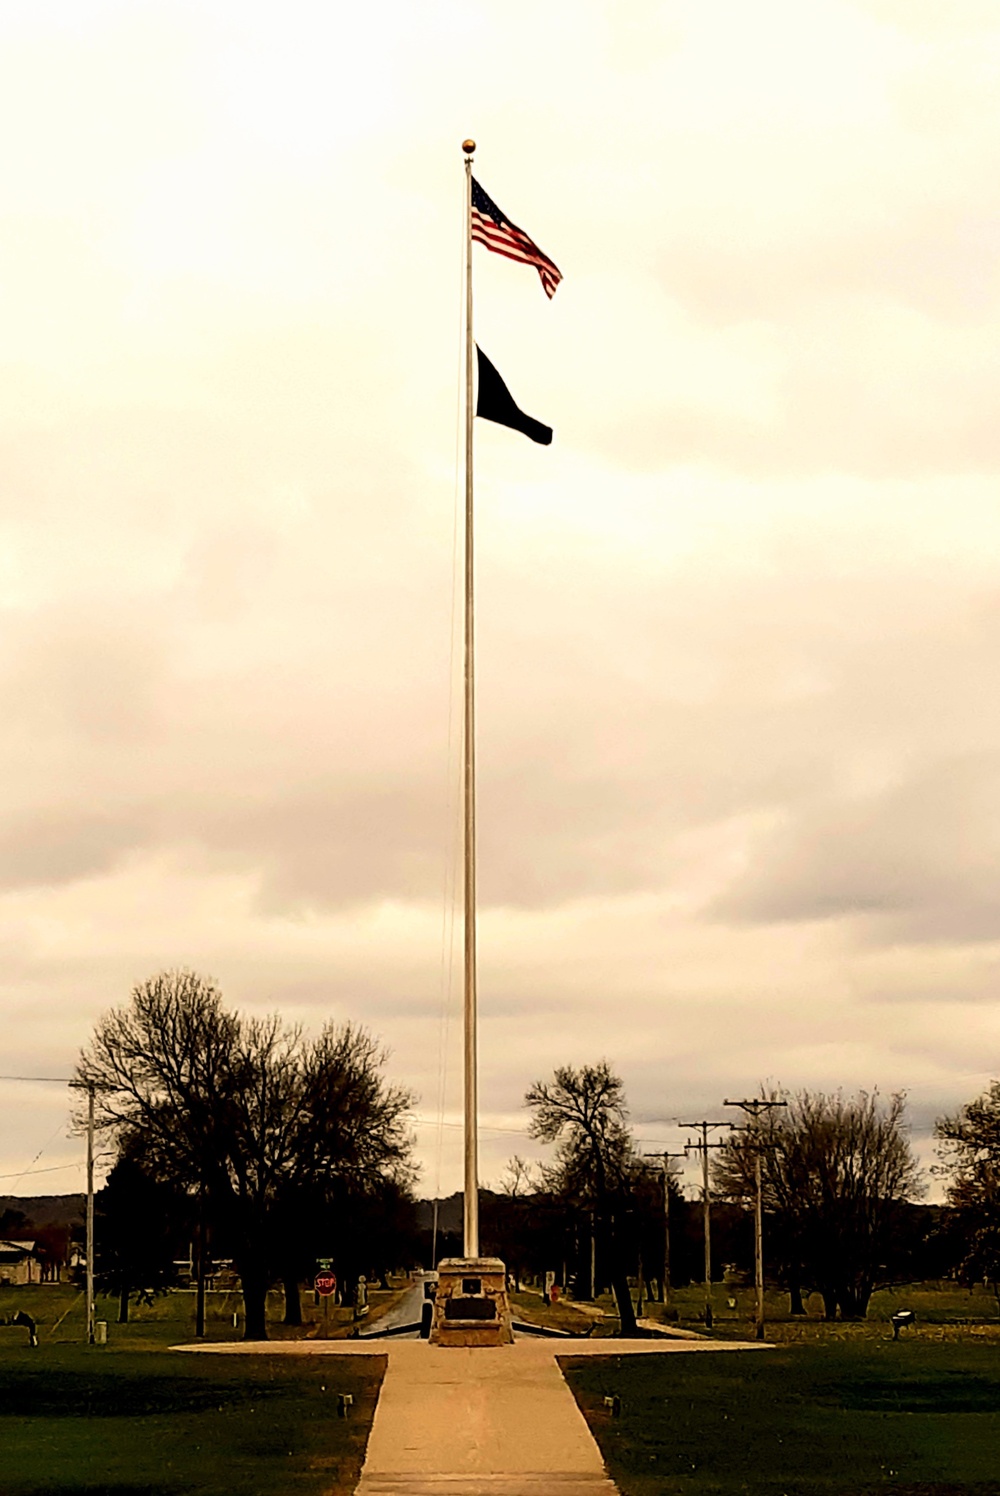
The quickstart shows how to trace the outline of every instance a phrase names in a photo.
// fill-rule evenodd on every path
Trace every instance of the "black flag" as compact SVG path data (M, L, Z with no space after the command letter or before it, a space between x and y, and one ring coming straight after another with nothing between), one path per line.
M553 430L527 415L519 409L498 372L477 344L478 366L478 393L476 413L478 417L500 424L521 432L537 443L547 445L552 442Z

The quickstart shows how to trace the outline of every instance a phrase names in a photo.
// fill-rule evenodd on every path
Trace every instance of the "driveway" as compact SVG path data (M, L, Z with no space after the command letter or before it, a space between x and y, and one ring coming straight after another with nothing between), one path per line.
M430 1274L419 1274L413 1284L389 1310L370 1323L362 1322L360 1329L362 1335L409 1324L419 1325L424 1298L424 1281Z

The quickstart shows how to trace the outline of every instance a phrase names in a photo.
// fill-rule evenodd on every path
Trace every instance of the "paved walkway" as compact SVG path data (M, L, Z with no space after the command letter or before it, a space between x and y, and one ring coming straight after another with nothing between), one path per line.
M611 1496L616 1489L607 1478L600 1454L550 1349L520 1344L488 1350L430 1346L421 1342L400 1345L391 1357L379 1399L357 1496L429 1496L451 1491L456 1496L495 1496L557 1490L564 1496Z
M275 1342L258 1346L233 1341L176 1348L212 1354L320 1355L381 1355L389 1359L356 1496L569 1496L616 1496L617 1489L607 1475L598 1447L558 1367L557 1356L616 1357L627 1354L711 1354L771 1348L764 1344L699 1340L580 1341L522 1338L509 1347L474 1349L432 1346L421 1340Z

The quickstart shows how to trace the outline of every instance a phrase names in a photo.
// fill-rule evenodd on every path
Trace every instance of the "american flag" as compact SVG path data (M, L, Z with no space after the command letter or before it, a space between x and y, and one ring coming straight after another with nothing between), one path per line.
M476 180L472 178L471 191L471 232L473 241L482 243L489 249L513 260L531 265L537 269L545 292L551 298L563 276L555 265L524 232L510 221L484 191Z

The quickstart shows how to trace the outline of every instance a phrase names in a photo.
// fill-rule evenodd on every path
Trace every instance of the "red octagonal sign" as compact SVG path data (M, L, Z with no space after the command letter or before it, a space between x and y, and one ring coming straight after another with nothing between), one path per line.
M336 1276L332 1271L324 1270L317 1273L314 1280L315 1291L322 1296L330 1296L335 1292L337 1281Z

